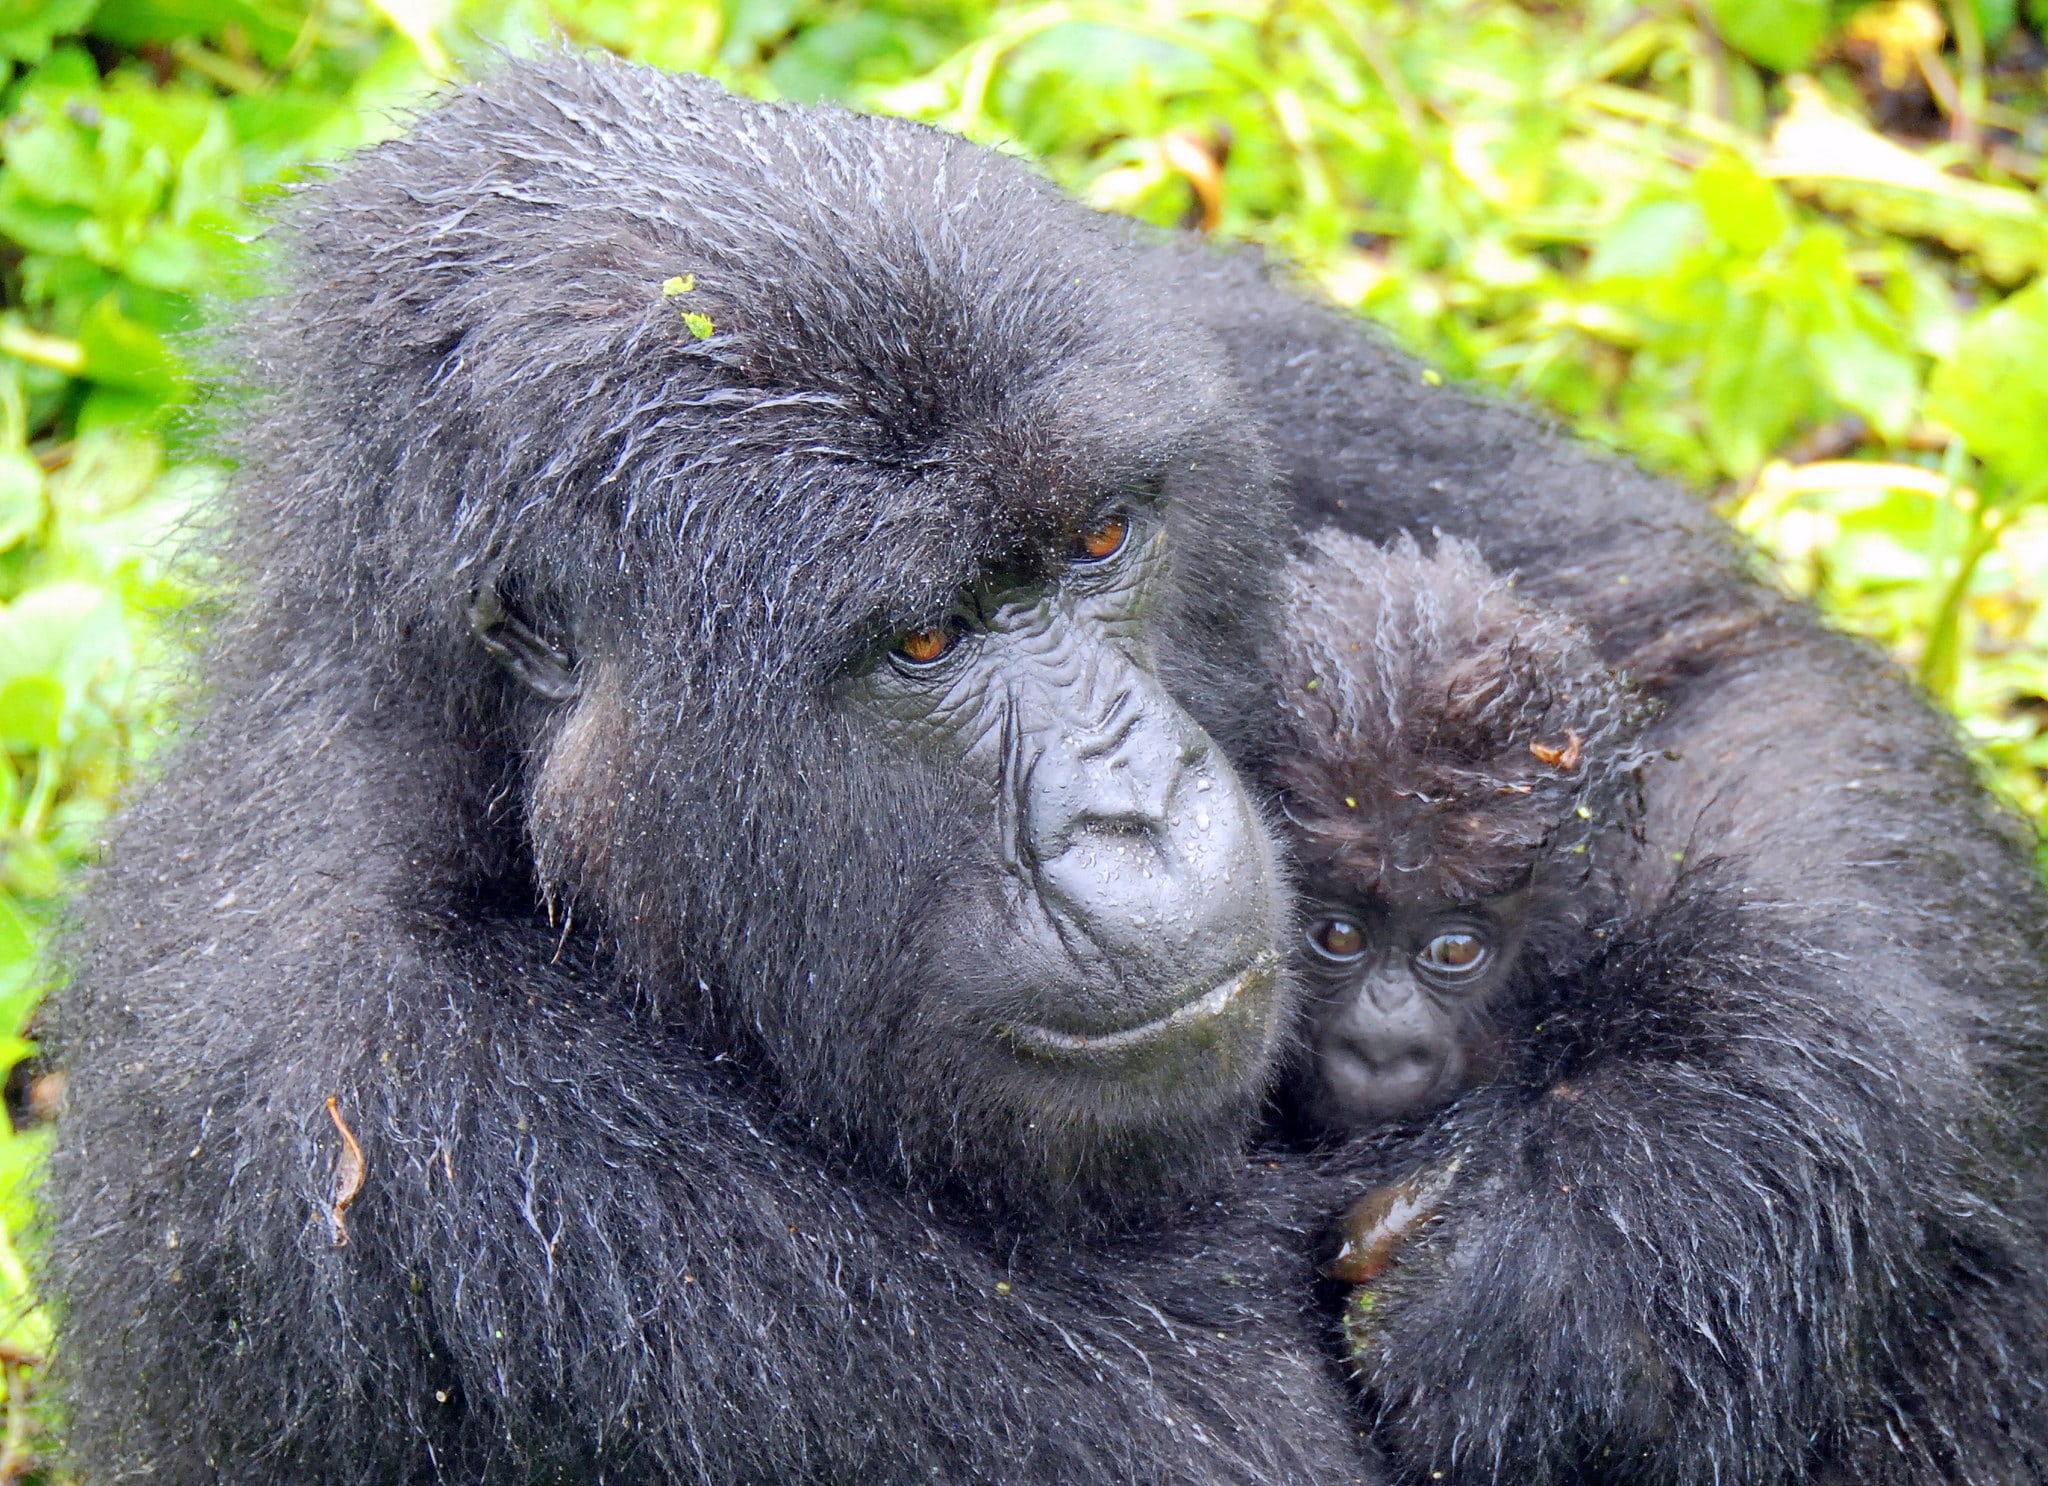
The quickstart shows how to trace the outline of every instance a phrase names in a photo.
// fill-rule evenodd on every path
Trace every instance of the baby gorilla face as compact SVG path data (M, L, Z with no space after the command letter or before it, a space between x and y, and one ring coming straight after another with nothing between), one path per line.
M1508 982L1522 938L1521 894L1465 905L1434 903L1404 906L1327 902L1310 912L1301 962L1312 995L1313 1117L1328 1128L1351 1129L1426 1112L1491 1074L1501 1052L1486 1013Z

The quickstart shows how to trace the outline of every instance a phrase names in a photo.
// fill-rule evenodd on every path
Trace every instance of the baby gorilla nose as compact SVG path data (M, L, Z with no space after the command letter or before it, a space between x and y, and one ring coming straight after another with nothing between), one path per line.
M1427 996L1397 990L1397 983L1412 982L1405 968L1369 975L1362 994L1352 994L1325 1013L1315 1039L1315 1061L1323 1115L1334 1125L1348 1126L1417 1113L1436 1105L1457 1090L1463 1070L1459 1037Z
M1386 1117L1419 1110L1435 1102L1436 1091L1445 1086L1449 1049L1441 1039L1368 1036L1336 1040L1321 1053L1321 1076L1345 1107Z

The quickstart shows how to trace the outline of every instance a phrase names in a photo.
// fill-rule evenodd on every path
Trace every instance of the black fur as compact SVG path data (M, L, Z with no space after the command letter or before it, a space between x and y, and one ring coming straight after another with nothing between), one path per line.
M991 565L1018 575L1107 488L1161 483L1171 566L1147 625L1125 641L1221 739L1240 741L1265 706L1256 665L1282 533L1258 434L1231 407L1213 346L1154 311L1106 229L1011 162L914 125L743 102L700 80L562 56L509 67L300 196L282 230L280 288L237 341L255 392L221 561L240 592L211 649L204 717L130 816L87 900L57 1034L72 1090L47 1193L69 1445L92 1482L1235 1481L1364 1478L1357 1429L1307 1308L1306 1244L1264 1168L1213 1202L1255 1112L1265 1053L1252 1043L1232 1076L1147 1090L980 1076L960 1048L956 986L930 970L980 925L953 912L994 852L992 809L876 739L841 702L848 676ZM1168 1224L1170 1237L1112 1233L1107 1212Z
M1277 1154L1183 1209L1222 1170L1237 1122L1106 1144L1031 1136L925 1057L905 924L934 900L911 873L987 850L944 788L861 766L832 731L827 681L889 624L919 621L961 577L1045 522L1138 431L1164 418L1204 448L1173 507L1184 524L1159 665L1189 709L1224 742L1254 751L1271 551L1261 420L1305 517L1384 539L1437 524L1466 535L1667 699L1658 734L1685 754L1652 807L1688 856L1644 882L1644 973L1621 958L1566 1101L1513 1092L1469 1107L1472 1156L1447 1227L1479 1282L1390 1294L1411 1343L1378 1380L1405 1470L1513 1480L2034 1479L2040 1474L2041 907L2017 841L1978 795L1946 732L1880 663L1749 581L1734 544L1685 496L1419 373L1349 322L1187 249L1127 249L1012 165L914 127L735 103L704 84L560 59L512 68L306 195L287 235L288 288L248 332L256 405L225 558L243 592L213 648L205 716L125 826L87 903L56 1039L73 1081L47 1198L71 1441L87 1480L210 1481L1342 1480L1363 1474L1340 1386L1297 1307L1310 1206L1343 1196ZM491 584L578 657L580 682L614 711L569 713L516 687L469 632L470 597ZM713 334L699 341L658 285L692 272ZM1165 1226L1129 1235L1086 1220L1106 1205ZM1049 364L1075 378L1041 403L1017 396ZM1058 1151L1087 1167L1078 1192L1040 1162Z
M1458 1482L2034 1482L2048 1477L2048 1319L2043 1125L2048 1119L2048 921L2025 830L1982 794L1949 728L1882 659L1752 578L1747 555L1701 504L1616 459L1585 452L1526 414L1444 386L1350 320L1272 287L1253 267L1169 249L1157 259L1162 286L1217 332L1270 431L1304 525L1332 522L1377 542L1436 528L1468 539L1531 600L1568 613L1663 706L1644 742L1679 755L1647 771L1646 858L1631 874L1630 926L1597 975L1566 988L1530 1079L1480 1090L1439 1123L1431 1154L1464 1153L1432 1265L1404 1263L1377 1300L1386 1341L1366 1370L1403 1477Z

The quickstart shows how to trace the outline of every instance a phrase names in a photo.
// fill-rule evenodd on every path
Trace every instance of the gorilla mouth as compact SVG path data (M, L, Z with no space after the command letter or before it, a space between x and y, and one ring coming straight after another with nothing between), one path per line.
M1020 1053L1048 1059L1095 1058L1141 1052L1217 1021L1241 1003L1262 999L1277 977L1277 962L1272 956L1262 956L1241 972L1156 1019L1128 1028L1102 1033L1069 1032L1031 1023L1009 1023L1001 1032Z

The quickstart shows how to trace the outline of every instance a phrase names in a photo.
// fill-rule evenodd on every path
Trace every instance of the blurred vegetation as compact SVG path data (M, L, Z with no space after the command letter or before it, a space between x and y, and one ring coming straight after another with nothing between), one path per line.
M25 1053L42 938L124 784L161 740L179 653L169 618L191 596L165 551L220 477L179 435L191 388L178 348L206 296L230 287L264 195L320 159L392 130L433 81L550 34L669 66L706 70L750 92L908 113L1024 154L1099 207L1273 246L1336 299L1384 322L1446 373L1501 384L1698 488L1754 537L1781 581L1892 651L1961 721L1993 784L2038 823L2048 799L2048 165L2048 0L1575 0L402 0L0 0L0 688L0 1067ZM0 1371L8 1388L0 1484L39 1472L27 1380L47 1339L18 1255L43 1133L0 1134ZM17 1078L15 1100L56 1097L56 1083Z

